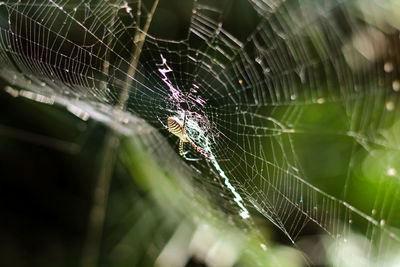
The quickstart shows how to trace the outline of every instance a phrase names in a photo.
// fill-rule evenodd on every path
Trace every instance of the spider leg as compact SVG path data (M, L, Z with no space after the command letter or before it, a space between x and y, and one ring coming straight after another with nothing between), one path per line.
M206 155L211 155L211 153L205 151L200 148L188 137L186 137L187 142L189 142L194 149L199 153L206 158L210 160L215 160L215 158L212 158Z
M188 161L198 161L202 159L196 158L198 159L193 158L189 158L185 156L183 156L184 159Z
M185 154L183 152L183 142L184 141L180 140L179 145L179 154L183 157L185 157Z
M201 159L195 159L186 157L186 152L183 152L183 150L184 142L181 140L180 139L179 146L179 153L185 160L192 161L197 161Z
M162 125L165 129L168 129L168 126L163 123L160 119L160 118L157 117L157 118Z

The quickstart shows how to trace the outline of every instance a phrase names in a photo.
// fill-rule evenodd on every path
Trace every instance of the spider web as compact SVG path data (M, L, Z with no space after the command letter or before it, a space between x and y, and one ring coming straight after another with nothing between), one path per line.
M387 260L400 244L398 165L399 148L398 95L400 84L398 77L399 22L395 10L400 7L395 2L353 1L288 1L268 0L214 1L198 0L188 4L176 4L182 17L179 23L164 13L163 22L154 21L147 34L146 21L152 14L152 2L122 1L0 1L0 75L9 82L8 92L50 104L58 103L66 106L68 110L83 119L94 118L127 135L140 136L149 151L164 167L182 169L191 181L236 220L252 226L252 213L257 211L283 231L294 244L305 228L312 225L342 244L350 242L354 231L366 237L362 244L365 258ZM178 139L165 129L168 116L185 123L187 135L201 152L186 142L183 150L192 162L178 156ZM170 35L165 30L156 30L165 28L180 27L185 29ZM167 9L160 0L159 9L155 9L154 18ZM169 151L161 153L157 147L167 147Z

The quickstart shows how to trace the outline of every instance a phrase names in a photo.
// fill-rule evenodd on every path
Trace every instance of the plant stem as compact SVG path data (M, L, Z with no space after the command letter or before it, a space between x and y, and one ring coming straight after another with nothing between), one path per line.
M137 66L142 50L146 37L146 35L150 26L152 19L154 13L158 4L159 0L155 0L151 10L147 18L146 23L142 31L138 29L135 35L135 41L139 41L137 44L130 62L130 67L127 73L125 85L122 90L120 96L119 108L123 110L126 106L126 103L129 97L129 90L131 86L132 82L132 78L134 77L137 67Z
M115 161L119 146L119 135L111 129L106 132L104 144L104 148L101 155L101 167L98 178L93 197L93 204L89 214L88 224L87 237L83 250L83 254L81 264L82 267L98 266L98 261L105 216L107 204L109 189Z
M87 237L83 250L83 254L81 262L81 267L94 267L98 265L99 256L105 216L110 185L115 161L119 146L120 134L114 129L109 129L106 134L104 144L101 161L101 168L94 192L93 201L93 205L89 213ZM134 40L137 44L132 57L130 67L127 74L126 84L121 93L118 108L125 109L126 103L128 99L131 83L136 71L137 65L148 30L154 13L158 4L159 0L155 0L152 8L142 32L140 28L141 0L138 1L137 22L137 29ZM103 66L105 75L108 75L109 65L107 58ZM109 38L107 46L110 47L111 38ZM106 88L106 83L100 86ZM114 18L111 23L114 24Z

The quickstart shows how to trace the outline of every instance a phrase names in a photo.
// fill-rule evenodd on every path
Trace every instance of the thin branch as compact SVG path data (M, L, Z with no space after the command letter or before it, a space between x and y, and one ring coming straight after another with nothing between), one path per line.
M101 168L94 192L93 200L93 204L89 214L87 236L83 251L81 262L81 267L93 267L98 266L98 261L105 217L110 184L112 175L114 169L114 165L119 145L119 136L112 130L107 132L105 139L104 147L100 164Z
M15 128L8 126L4 125L0 125L0 134L8 137L40 146L44 146L66 153L75 154L80 152L81 146L75 143L70 142L39 134L26 131L26 130Z
M109 129L106 133L102 155L100 160L101 164L101 168L97 180L94 190L92 202L92 206L89 212L86 241L85 239L81 261L81 267L93 267L98 266L99 255L105 217L109 192L109 188L111 181L114 164L118 149L119 135L113 129ZM104 62L103 63L103 72L108 78L110 62L110 54L109 49L107 49ZM116 14L114 14L110 22L110 31L114 31L115 18ZM100 89L105 90L108 86L108 82L103 80L100 84ZM112 39L110 34L107 39L107 47L111 47Z
M94 267L98 265L99 254L106 210L110 184L115 161L119 146L119 140L120 136L115 130L111 129L107 132L105 139L101 162L101 168L94 192L93 201L93 205L89 214L87 238L84 246L81 267ZM132 82L131 78L135 75L137 65L148 30L154 13L158 4L159 0L155 1L146 21L143 31L140 31L141 0L138 1L137 22L138 29L134 39L136 46L127 75L126 84L121 93L120 97L119 108L124 109L129 95L129 90ZM107 77L109 70L109 52L103 65L103 70ZM112 37L107 40L109 48L112 41ZM101 86L105 89L108 85L105 81ZM111 21L111 29L113 29L114 17Z
M125 85L120 95L120 99L119 106L120 109L125 109L126 103L129 97L129 90L131 86L132 82L132 77L134 77L138 63L146 37L146 35L150 26L153 16L158 4L159 0L155 0L155 1L151 10L147 18L146 23L142 31L140 31L139 27L137 33L139 33L138 37L139 43L137 43L136 48L133 55L130 63L130 67L127 74L126 81Z
M136 24L138 28L139 29L140 29L141 17L141 0L138 0L137 9ZM135 38L135 44L138 41L137 38L139 36L139 32L141 31L136 31Z
M110 59L110 54L112 39L112 34L109 34L107 38L107 48L109 49L106 49L105 59L103 63L103 72L105 75L105 77L108 77L109 73ZM114 30L115 19L115 15L113 15L110 22L110 31L113 32ZM101 89L105 91L108 85L108 82L106 81L102 81L100 85Z

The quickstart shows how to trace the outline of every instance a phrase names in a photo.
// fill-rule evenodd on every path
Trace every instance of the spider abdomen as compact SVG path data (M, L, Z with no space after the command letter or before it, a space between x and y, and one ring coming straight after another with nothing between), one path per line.
M170 132L181 139L183 142L187 142L185 134L185 130L183 125L176 119L171 117L170 116L167 120L168 124L168 131Z
M167 120L167 130L176 136L180 139L179 146L179 154L186 159L187 159L183 150L184 143L187 142L199 153L203 155L205 157L209 159L210 159L206 154L208 153L204 151L199 147L186 135L186 131L185 126L186 116L185 118L183 123L182 123L177 119L172 117L168 117Z

